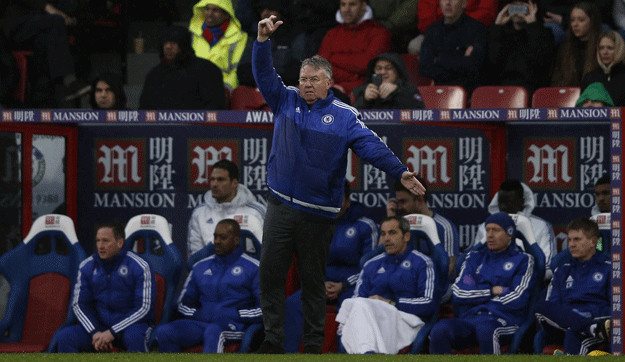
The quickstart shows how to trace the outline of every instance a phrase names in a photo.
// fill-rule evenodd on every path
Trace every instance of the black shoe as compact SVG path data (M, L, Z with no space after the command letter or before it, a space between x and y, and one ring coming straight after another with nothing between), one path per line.
M304 346L303 351L304 354L322 354L322 347L320 346Z
M91 85L85 83L79 80L75 80L67 86L62 86L62 95L64 101L69 101L82 96L86 94L91 91Z
M602 319L597 321L595 329L595 336L599 337L605 340L609 340L610 339L611 325L611 318L606 318L608 319Z
M284 348L273 344L272 343L265 340L266 341L263 341L259 348L256 352L258 354L284 354Z

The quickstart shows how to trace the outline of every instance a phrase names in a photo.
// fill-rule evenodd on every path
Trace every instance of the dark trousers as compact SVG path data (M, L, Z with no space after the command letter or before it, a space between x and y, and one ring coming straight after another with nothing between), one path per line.
M500 346L511 343L514 332L519 328L516 326L506 326L505 320L499 319L487 314L484 314L465 319L455 318L441 320L434 326L430 334L430 354L451 354L453 349L460 350L479 344L479 354L501 354Z
M74 65L74 60L71 55L69 47L69 43L66 26L62 17L58 15L41 14L34 12L15 21L14 25L8 31L10 40L18 47L23 47L33 48L33 62L38 76L44 76L49 77L53 81L57 79L68 75L75 74Z
M568 306L547 301L543 301L538 303L535 310L535 314L541 328L545 330L548 340L559 344L564 343L564 353L575 355L585 355L595 347L606 342L600 338L593 335L590 331L590 326L596 322L590 314L586 316L580 314Z
M302 308L304 319L304 329L303 342L305 346L322 346L324 339L326 305L325 284L326 267L330 244L333 237L335 227L334 220L318 217L295 209L274 199L269 203L264 223L263 242L259 272L261 304L265 331L265 340L275 345L282 346L286 337L284 333L286 280L294 252L297 258L297 264L302 292Z

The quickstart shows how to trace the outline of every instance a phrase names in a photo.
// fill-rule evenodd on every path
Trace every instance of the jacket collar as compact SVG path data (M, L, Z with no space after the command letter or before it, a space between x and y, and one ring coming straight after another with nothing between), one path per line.
M305 101L300 94L300 101L307 106L305 109L315 110L319 109L323 109L329 106L333 102L335 98L334 97L333 91L330 89L326 98L320 99L319 99L311 106L308 105Z
M215 259L219 262L223 264L228 265L232 264L242 256L243 250L240 245L233 253L221 256L215 255ZM241 240L240 242L245 242L245 240Z
M391 264L398 264L400 263L407 258L407 256L411 254L413 250L410 241L405 251L401 254L397 255L391 255L387 254L386 257L386 262L390 263Z

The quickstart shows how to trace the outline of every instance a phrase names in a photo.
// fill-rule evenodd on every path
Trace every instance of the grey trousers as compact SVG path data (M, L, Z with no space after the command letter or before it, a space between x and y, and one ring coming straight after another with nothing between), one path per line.
M285 337L284 329L286 281L294 253L297 258L297 264L302 292L302 308L304 319L304 327L303 342L305 346L322 346L324 341L326 310L325 280L327 259L335 227L334 220L316 216L293 208L274 199L269 203L264 223L263 240L259 272L261 305L265 332L265 340L275 345L283 346Z

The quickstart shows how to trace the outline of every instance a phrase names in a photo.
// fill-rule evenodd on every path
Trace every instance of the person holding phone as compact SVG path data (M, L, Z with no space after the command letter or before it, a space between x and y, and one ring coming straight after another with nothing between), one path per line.
M540 12L537 2L518 0L503 4L494 24L490 27L489 50L489 60L493 71L488 73L492 76L489 80L492 84L523 86L531 93L536 89L540 87L548 86L549 72L549 66L552 62L556 49L552 32L543 26Z
M353 106L359 109L420 109L425 108L421 95L417 87L409 82L409 77L408 72L402 57L396 53L384 53L372 59L368 64L365 82L353 90L355 101Z

